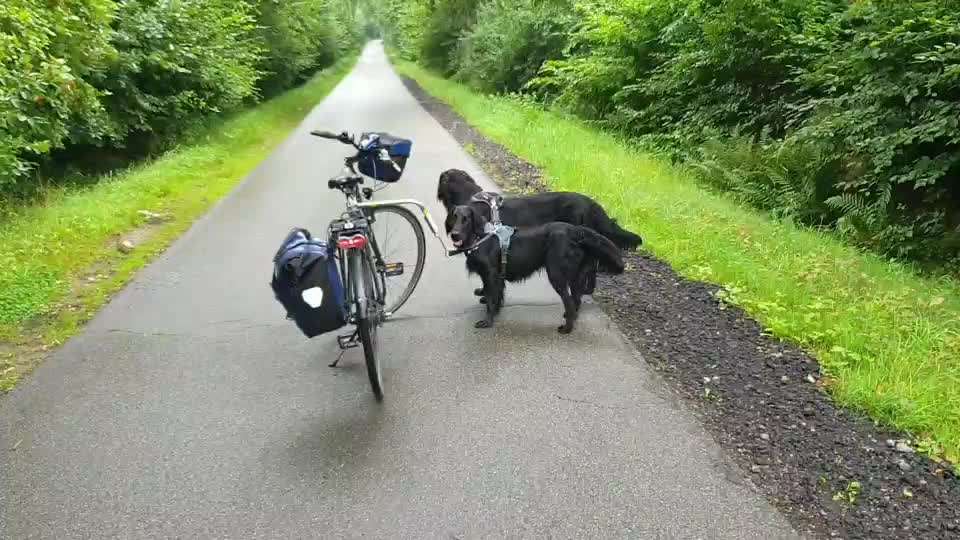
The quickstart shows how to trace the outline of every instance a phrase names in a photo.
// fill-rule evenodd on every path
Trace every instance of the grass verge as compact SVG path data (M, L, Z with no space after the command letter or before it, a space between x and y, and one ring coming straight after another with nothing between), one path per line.
M153 161L104 178L87 189L51 191L44 203L18 211L0 224L0 392L7 391L36 366L50 348L58 345L74 333L136 272L173 241L271 152L321 99L327 95L355 63L353 57L321 72L303 85L255 107L218 122L188 143ZM116 238L133 230L149 233L131 254L124 255L117 250ZM161 225L145 225L141 209L170 217Z
M450 105L482 133L543 170L551 188L583 192L599 200L612 214L643 234L647 249L687 277L725 286L722 300L740 305L776 336L796 342L816 355L826 373L831 393L840 404L861 410L890 426L913 433L921 450L934 456L945 454L955 464L960 450L960 285L951 279L922 278L907 267L852 249L831 236L773 220L699 186L693 173L637 151L624 141L565 116L508 98L478 95L464 86L435 75L412 63L398 62L398 71L417 80L424 89Z

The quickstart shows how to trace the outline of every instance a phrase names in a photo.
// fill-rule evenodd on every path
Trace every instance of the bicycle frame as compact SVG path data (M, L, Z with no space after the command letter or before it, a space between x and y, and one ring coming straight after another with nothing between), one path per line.
M385 206L416 206L420 211L431 232L440 243L446 257L448 251L439 229L425 205L416 199L397 199L377 201L358 202L353 195L347 195L347 208L375 208Z
M351 271L347 258L354 256L351 252L360 251L359 256L366 258L373 268L379 269L383 262L378 243L372 228L368 225L361 233L367 238L367 243L362 250L337 248L341 255L340 260L340 267L341 273L347 286L347 301L348 305L359 307L357 317L366 317L366 297L353 290ZM357 193L344 191L346 198L346 209L348 214L357 209L373 209L386 206L414 206L418 208L432 234L440 242L444 255L448 257L448 250L436 224L425 205L416 199L397 199L378 201L358 201ZM375 272L374 284L378 298L385 301L386 291L385 277L379 272ZM384 317L388 317L393 313L384 313Z

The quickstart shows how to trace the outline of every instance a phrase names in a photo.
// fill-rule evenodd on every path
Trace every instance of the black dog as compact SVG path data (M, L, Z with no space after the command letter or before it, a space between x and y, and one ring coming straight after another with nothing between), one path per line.
M548 192L534 195L504 198L500 210L500 219L504 224L516 227L534 226L554 222L561 222L587 227L603 235L621 249L634 249L641 245L642 237L620 227L613 218L609 217L601 205L589 197L574 192ZM454 207L471 203L471 197L483 190L466 172L456 169L450 169L440 174L438 185L437 198L446 208L448 216ZM590 295L594 291L597 269L595 265L584 274L583 292ZM490 219L489 207L481 202L472 205ZM483 294L482 288L475 291L478 296Z
M519 227L539 225L557 221L588 227L608 238L621 249L633 250L642 244L642 237L620 227L613 218L609 217L602 206L588 196L572 192L548 192L539 194L504 198L500 213L503 224ZM473 196L483 190L464 170L450 169L441 173L439 178L437 197L449 213L453 207L468 204Z
M448 234L456 247L466 253L468 271L481 275L486 303L486 318L474 324L478 328L492 327L494 318L503 304L504 292L504 280L512 282L523 281L539 270L546 269L549 281L563 302L565 323L558 328L559 333L570 333L577 318L581 302L583 278L597 259L612 273L623 273L624 265L618 247L605 237L588 228L561 222L554 222L518 230L513 233L506 255L505 267L501 266L502 249L498 237L485 234L484 227L488 220L476 207L463 205L452 208L446 222Z

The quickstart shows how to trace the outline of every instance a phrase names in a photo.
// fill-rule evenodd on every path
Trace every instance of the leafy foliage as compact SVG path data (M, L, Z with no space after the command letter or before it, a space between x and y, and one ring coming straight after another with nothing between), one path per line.
M113 136L120 141L127 140L131 134L141 132L153 133L162 138L173 135L187 123L202 116L234 108L255 93L259 74L257 67L261 51L253 33L255 22L250 4L233 0L161 2L153 0L129 0L120 4L113 37L116 49L124 52L97 83L107 93L106 106L113 119Z
M263 48L259 69L263 76L259 85L268 94L273 94L305 80L309 74L317 69L331 64L347 49L359 40L358 31L351 25L342 23L351 15L347 10L355 9L350 2L344 2L339 6L332 0L306 0L295 2L283 2L279 0L260 0L258 9L259 39ZM338 11L337 7L344 7L344 11Z
M573 8L561 1L532 0L409 0L394 18L381 21L391 42L405 42L408 56L489 92L523 91L696 164L706 182L764 210L810 225L837 230L856 243L892 256L941 261L960 259L960 12L953 0L611 0L581 0Z
M926 257L937 252L955 257L960 253L960 44L960 14L952 1L902 2L879 0L854 4L850 9L836 16L815 38L823 54L799 77L813 96L805 105L816 114L798 132L798 138L828 142L832 153L843 157L842 169L835 185L839 192L826 202L843 214L843 226L855 233L860 242L898 256Z
M302 81L309 73L331 64L360 38L353 22L356 0L308 0L286 4L275 0L79 0L71 2L49 2L37 0L12 0L0 3L0 195L34 191L41 177L36 166L58 161L73 162L81 158L98 159L97 146L131 158L164 147L186 128L212 114L232 110L243 104Z
M101 71L114 53L110 41L109 25L114 11L113 2L106 0L86 0L68 3L51 3L38 0L5 0L0 6L0 191L28 176L38 160L53 149L63 146L71 136L82 133L89 137L99 137L107 130L107 117L100 101L101 92L87 81Z
M545 61L560 58L575 22L571 4L564 0L545 1L541 0L493 0L479 6L476 24L461 38L456 59L457 77L483 90L514 92L519 91L536 76Z

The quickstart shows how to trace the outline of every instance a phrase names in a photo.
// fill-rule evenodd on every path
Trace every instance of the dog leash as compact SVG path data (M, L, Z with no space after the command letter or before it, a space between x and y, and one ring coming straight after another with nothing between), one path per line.
M448 256L453 256L458 255L464 253L469 254L477 250L482 243L491 238L495 236L491 231L484 236L469 247L453 250L449 250L447 253Z

